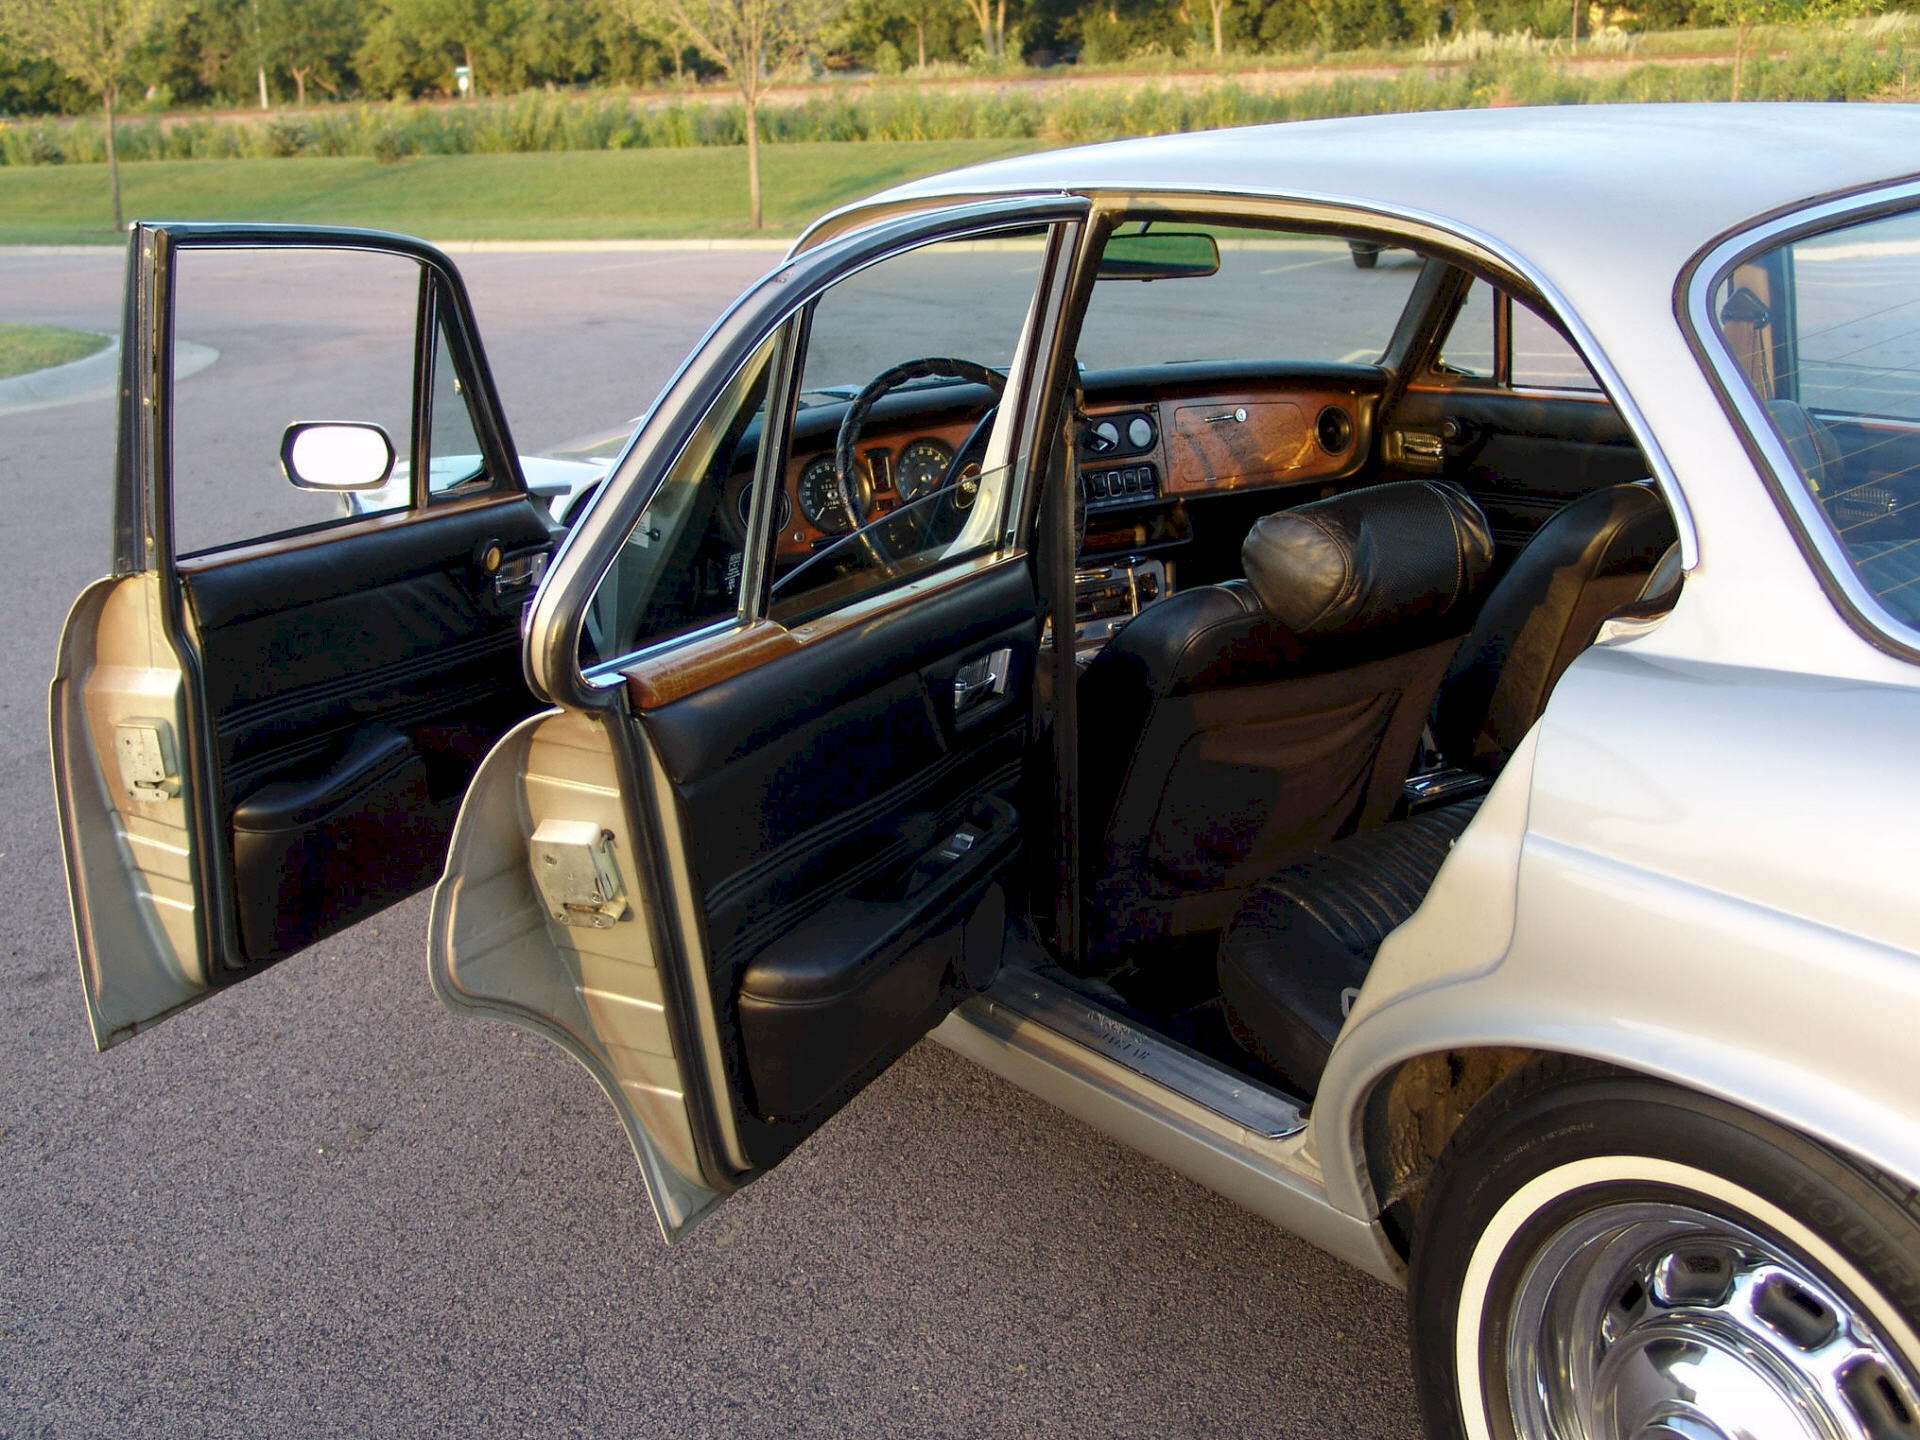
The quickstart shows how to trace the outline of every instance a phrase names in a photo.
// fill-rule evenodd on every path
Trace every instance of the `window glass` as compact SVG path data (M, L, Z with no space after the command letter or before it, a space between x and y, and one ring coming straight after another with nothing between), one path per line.
M1494 290L1484 282L1476 279L1472 282L1443 343L1439 358L1441 368L1458 375L1480 379L1492 379L1495 375L1495 349Z
M613 658L738 615L746 533L745 516L763 433L763 411L777 337L764 344L741 369L710 410L639 517L588 606L582 638L583 666Z
M1712 308L1720 334L1761 402L1804 483L1859 578L1895 619L1920 629L1920 216L1907 213L1855 225L1780 247L1738 267L1719 284Z
M1206 360L1284 360L1374 363L1380 358L1393 334L1423 263L1418 255L1394 247L1368 253L1370 266L1344 240L1254 227L1168 223L1160 228L1213 233L1219 247L1220 269L1211 276L1148 281L1108 280L1095 285L1079 339L1078 359L1088 371Z
M438 328L431 398L429 452L429 493L438 494L480 478L485 470L464 387L452 358L444 322Z
M1015 466L994 449L998 403L1033 309L1045 256L1046 231L1032 228L973 239L933 243L883 261L834 284L812 306L792 441L776 502L771 617L792 624L873 589L999 545ZM836 454L843 438L853 441L851 471L841 475Z
M929 244L878 262L835 283L809 304L784 332L802 349L796 358L795 410L781 455L762 455L779 338L770 339L731 382L648 505L589 607L582 663L608 660L741 614L746 538L758 514L767 513L771 589L765 613L790 625L1001 543L1012 481L1022 467L996 426L1007 375L1016 365L1046 256L1046 231L1028 228L980 238ZM852 463L843 475L836 460L844 434Z
M1510 307L1511 381L1514 386L1596 391L1601 388L1585 363L1560 332L1523 304L1515 303Z
M296 489L281 469L283 432L295 421L348 421L377 424L386 432L401 465L410 451L415 332L421 272L417 261L373 252L291 248L219 249L188 247L176 253L172 414L173 515L176 553L184 556L406 504L405 487L350 495Z

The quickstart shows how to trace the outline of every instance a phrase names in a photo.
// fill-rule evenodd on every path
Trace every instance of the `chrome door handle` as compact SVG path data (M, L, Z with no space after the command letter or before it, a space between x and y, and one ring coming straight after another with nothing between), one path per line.
M997 650L968 662L960 667L953 680L953 714L958 716L1007 693L1011 667L1011 647L1002 647Z

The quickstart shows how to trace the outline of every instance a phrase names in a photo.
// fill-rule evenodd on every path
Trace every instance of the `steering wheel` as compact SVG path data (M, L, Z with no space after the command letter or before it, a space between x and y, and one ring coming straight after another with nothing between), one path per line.
M996 406L1006 387L1006 378L990 368L969 360L949 357L927 357L901 363L878 374L863 387L849 405L838 430L834 454L835 478L845 510L857 529L861 522L853 481L856 448L869 413L878 400L893 389L912 380L933 377L959 379L986 386L992 391ZM960 457L982 431L978 424L937 488L943 489L955 483L960 469Z

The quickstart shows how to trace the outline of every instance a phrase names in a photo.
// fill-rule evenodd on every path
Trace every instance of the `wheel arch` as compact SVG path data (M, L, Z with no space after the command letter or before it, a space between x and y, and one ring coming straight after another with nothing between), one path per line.
M1483 985L1469 983L1377 1012L1365 1031L1342 1039L1316 1103L1316 1142L1330 1201L1343 1211L1377 1221L1404 1256L1405 1213L1393 1209L1417 1190L1447 1141L1504 1078L1528 1062L1553 1056L1584 1060L1714 1098L1800 1134L1899 1183L1920 1188L1920 1126L1902 1109L1831 1072L1714 1036L1678 1037L1652 1030L1643 1014L1583 1014L1544 995L1531 1004L1498 1005Z

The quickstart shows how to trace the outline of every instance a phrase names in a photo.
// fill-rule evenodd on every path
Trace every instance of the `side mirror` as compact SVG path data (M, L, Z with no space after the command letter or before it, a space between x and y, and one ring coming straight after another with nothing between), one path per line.
M1110 235L1102 252L1096 272L1096 280L1151 280L1207 277L1219 270L1219 250L1214 236L1201 232L1150 231Z
M324 492L349 492L375 489L388 481L397 460L390 438L380 425L357 422L298 422L286 428L279 457L288 480L299 489Z

